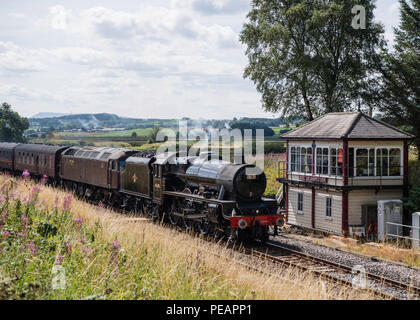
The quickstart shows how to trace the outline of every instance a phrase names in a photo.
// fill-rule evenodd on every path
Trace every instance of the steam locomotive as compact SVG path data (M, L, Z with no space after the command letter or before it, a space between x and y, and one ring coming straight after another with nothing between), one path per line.
M264 172L252 165L226 162L219 159L214 160L211 153L205 153L192 157L180 157L177 153L157 154L151 151L139 152L131 149L98 147L65 147L31 144L0 143L0 169L18 174L26 170L34 177L48 176L49 181L74 191L76 195L94 202L101 201L113 206L118 206L128 211L140 212L149 216L156 221L165 221L200 233L217 237L228 236L239 241L258 240L263 242L268 239L270 226L281 227L284 223L284 216L277 213L277 200L262 197L266 187L266 178Z

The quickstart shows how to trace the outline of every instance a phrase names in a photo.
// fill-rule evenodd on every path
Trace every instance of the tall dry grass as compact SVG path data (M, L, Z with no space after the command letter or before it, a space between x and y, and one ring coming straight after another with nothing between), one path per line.
M13 243L0 238L0 285L3 272L3 286L6 278L14 276L4 271L16 272L21 276L16 285L13 298L19 298L19 290L26 290L25 285L37 283L38 287L30 297L34 299L80 299L90 296L114 299L373 299L372 295L368 292L339 288L328 282L324 282L310 274L291 269L283 269L227 248L226 245L214 243L159 225L153 224L144 219L134 216L118 214L108 209L77 200L70 201L66 192L42 185L34 205L33 219L41 221L46 216L53 220L52 213L68 212L71 218L58 233L54 239L56 246L43 253L42 259L32 254L22 253L27 261L15 271L13 264L19 254L19 247L15 246L15 256L8 254ZM66 290L51 290L49 283L52 277L48 272L56 262L56 255L62 255L62 264L66 271ZM8 191L9 203L19 201L24 204L33 190L34 182L16 179L12 190ZM89 236L91 249L87 255L80 249L78 239L85 235ZM0 183L5 198L4 190L12 183L9 176L0 175ZM65 248L68 241L73 243L73 253L66 253ZM113 246L117 240L121 247L116 253ZM83 220L83 228L78 227L76 221ZM114 261L118 261L118 268L116 271Z

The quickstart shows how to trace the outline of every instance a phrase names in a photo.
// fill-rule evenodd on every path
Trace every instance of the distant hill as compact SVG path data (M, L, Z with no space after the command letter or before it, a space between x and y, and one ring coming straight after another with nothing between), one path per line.
M32 118L37 119L48 118L52 118L64 116L69 114L67 113L61 113L45 112L41 112L29 117Z
M121 117L115 114L104 113L92 114L69 114L59 115L52 113L41 113L42 117L39 117L40 114L37 115L28 119L30 124L30 130L33 131L42 132L66 130L97 130L113 128L123 129L144 128L148 128L156 126L163 127L169 127L174 126L177 124L176 120L158 119L141 119ZM46 118L45 115L52 115Z
M116 130L144 128L152 128L156 126L163 128L178 128L178 119L139 119L135 118L121 117L115 114L106 113L88 114L66 114L42 112L28 119L30 124L29 134L44 133L51 131L60 131L65 130L80 131L92 131L113 129ZM285 123L285 121L278 118L244 118L229 120L206 120L202 119L198 120L183 118L188 124L188 128L215 128L220 129L229 128L235 124L239 126L243 123L261 128L276 127ZM289 122L294 120L289 118Z

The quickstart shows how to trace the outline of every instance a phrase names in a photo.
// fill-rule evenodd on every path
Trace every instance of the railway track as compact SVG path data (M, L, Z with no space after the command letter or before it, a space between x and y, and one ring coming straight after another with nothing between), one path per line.
M265 246L258 248L249 248L245 249L246 253L271 262L289 267L300 269L298 270L309 272L321 278L338 284L342 286L363 290L367 290L377 296L378 298L396 300L420 299L420 288L416 287L391 279L370 273L364 272L362 268L353 268L291 249L269 241Z

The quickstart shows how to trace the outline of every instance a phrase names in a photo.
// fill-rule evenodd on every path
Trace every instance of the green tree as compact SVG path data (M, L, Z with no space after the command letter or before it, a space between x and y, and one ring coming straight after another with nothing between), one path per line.
M247 46L246 53L249 63L244 72L244 77L249 78L255 83L257 89L262 95L263 109L272 112L281 112L281 116L303 116L309 120L327 112L348 110L354 108L357 101L364 98L363 91L369 88L371 80L369 75L373 74L379 57L376 49L384 47L383 27L373 21L374 0L276 0L252 0L252 10L248 13L249 22L245 24L240 36L240 41ZM352 25L355 14L351 12L354 5L363 5L366 13L366 29L355 29Z
M25 142L24 131L29 128L29 122L27 118L21 117L18 113L13 111L11 107L12 106L5 102L0 106L0 141L7 142Z
M160 127L158 126L154 126L154 127L151 132L148 136L148 143L154 143L156 142L156 138L158 131L159 133Z
M377 100L379 103L378 107L381 112L396 125L404 125L409 126L411 132L416 136L415 143L420 152L420 108L419 104L420 94L419 72L420 68L420 0L413 0L410 1L400 0L401 19L399 28L395 29L395 40L394 51L385 55L384 63L382 69L383 90Z
M411 210L411 212L415 212L420 210L420 187L416 186L418 187L413 187L410 191L408 197L402 199L404 202L404 206L405 206Z
M137 134L134 130L131 135L132 138L136 138L137 136Z

